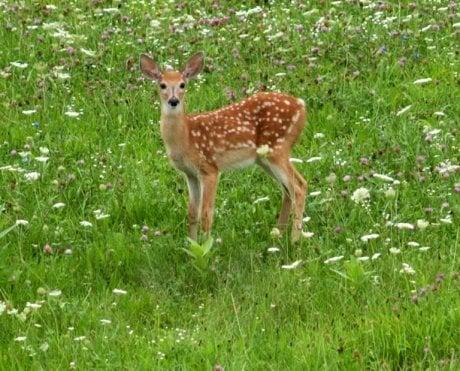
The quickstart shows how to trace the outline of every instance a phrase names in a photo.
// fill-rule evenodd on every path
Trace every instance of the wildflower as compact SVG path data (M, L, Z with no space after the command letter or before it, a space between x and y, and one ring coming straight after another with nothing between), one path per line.
M374 173L373 176L375 178L388 182L393 182L396 180L394 179L393 178L383 174Z
M427 221L422 219L418 219L417 222L417 228L421 230L422 230L426 229L429 225L430 223Z
M354 202L359 204L362 203L363 203L370 199L370 195L369 190L363 187L361 187L354 191L352 196L351 197L351 198Z
M49 244L45 244L43 248L43 252L46 254L51 254L53 253L53 249L52 248Z
M111 320L107 319L102 319L100 320L101 324L106 325L111 324L112 322Z
M420 245L420 244L414 241L409 241L407 244L408 246L413 247L419 247Z
M48 293L48 296L54 297L58 297L61 296L62 292L61 290L57 289L53 290Z
M411 230L415 229L415 226L413 224L407 223L395 223L394 226L399 229L404 229Z
M280 237L281 233L279 229L275 227L275 228L272 229L270 233L271 237L276 238Z
M416 273L414 269L408 264L406 263L402 263L402 270L401 268L400 273L403 273L412 275Z
M302 261L303 260L298 260L290 264L286 265L282 265L281 268L291 270L289 269L294 269L299 267L301 265Z
M267 249L268 252L273 253L279 252L281 250L277 247L271 247Z
M337 177L335 173L330 173L326 178L327 183L332 184L336 183Z
M52 207L55 209L60 209L64 207L65 205L65 203L61 202L57 202L59 203L55 203Z
M307 163L317 162L323 159L321 158L323 157L318 156L316 157L312 157L306 160Z
M16 219L15 225L20 226L18 225L26 226L30 223L26 220L18 219L17 221Z
M409 105L403 108L395 114L397 115L395 116L400 116L405 113L411 109L412 105Z
M452 219L451 215L447 215L449 216L446 216L446 218L441 218L440 221L441 223L446 224L452 224Z
M119 295L126 295L127 293L127 291L120 289L115 288L112 292L114 293L112 294Z
M371 260L374 260L378 259L381 255L381 253L374 253L371 258Z
M86 336L77 336L79 337L75 337L74 340L75 341L82 341L86 339Z
M18 336L20 337L16 337L14 340L14 341L19 342L23 342L28 338L25 336Z
M377 239L379 236L379 234L371 234L367 235L361 236L361 241L366 242L371 241L369 240Z
M331 264L339 261L343 259L345 257L343 256L337 256L329 258L323 262L326 264Z
M363 257L358 257L357 260L360 261L367 261L369 260L369 256L361 256Z
M319 196L321 193L321 191L313 191L315 192L311 192L310 191L309 196L314 197Z
M389 189L385 191L385 194L386 198L391 199L395 197L396 195L396 191L392 188L390 187Z
M46 352L49 348L49 344L46 342L42 344L41 344L39 348L42 352Z
M303 160L301 159L295 158L291 158L288 160L292 163L303 163Z
M413 84L418 85L424 85L428 83L432 82L432 78L423 78L421 79L415 80L413 83Z
M75 118L81 115L81 113L80 112L70 111L66 111L64 114L69 117L74 118Z
M325 137L325 135L323 133L319 132L317 133L315 133L313 137L315 139L321 139Z
M80 222L80 224L81 226L86 227L92 227L92 223L88 221L84 221L86 220Z
M424 247L420 247L418 250L422 252L424 252L430 249L430 247L428 246L422 246Z
M15 67L20 69L24 69L28 67L28 64L26 63L14 62L10 62L11 65Z
M305 238L310 238L314 236L314 233L312 232L308 232L302 231L302 236Z
M361 257L363 253L362 249L356 249L354 253L355 256L357 257Z
M2 301L0 301L0 315L2 315L2 314L6 309L6 304Z
M31 115L37 112L36 110L24 110L21 112L25 115Z
M30 173L25 173L24 176L28 181L35 181L39 179L41 175L39 172L28 172Z
M393 247L389 249L390 253L394 255L400 254L401 250L397 248Z
M269 197L268 196L264 196L266 197L262 197L257 199L253 202L253 204L257 204L262 202L269 201Z

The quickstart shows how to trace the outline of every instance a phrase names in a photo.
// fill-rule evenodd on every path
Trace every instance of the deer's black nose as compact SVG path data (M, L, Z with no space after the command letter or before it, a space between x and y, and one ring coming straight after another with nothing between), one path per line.
M179 100L175 97L174 97L170 99L169 99L168 103L173 107L177 106L179 104Z

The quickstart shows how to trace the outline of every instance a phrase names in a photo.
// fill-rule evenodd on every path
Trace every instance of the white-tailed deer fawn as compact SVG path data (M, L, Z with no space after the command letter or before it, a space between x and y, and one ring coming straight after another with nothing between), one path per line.
M304 100L280 93L260 92L242 101L211 112L195 114L186 114L184 98L187 82L201 72L204 62L203 53L198 53L191 57L182 72L167 70L162 72L154 61L143 53L140 58L140 67L144 75L158 83L161 106L161 134L165 144L169 158L174 166L185 174L188 183L189 193L188 217L189 223L189 236L196 241L200 217L202 230L209 234L212 224L214 203L219 172L226 169L245 166L256 163L280 184L283 190L283 199L277 226L282 230L286 228L291 211L294 215L292 234L292 240L298 240L302 231L302 221L307 189L307 183L289 161L291 149L298 138L305 124L306 114Z

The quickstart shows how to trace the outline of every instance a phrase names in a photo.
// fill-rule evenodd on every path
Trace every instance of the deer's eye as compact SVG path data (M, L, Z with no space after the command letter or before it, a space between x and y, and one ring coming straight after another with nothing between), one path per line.
M185 83L182 83L178 86L182 89L186 88L185 87Z
M162 83L160 85L161 90L162 89L166 89L166 84Z

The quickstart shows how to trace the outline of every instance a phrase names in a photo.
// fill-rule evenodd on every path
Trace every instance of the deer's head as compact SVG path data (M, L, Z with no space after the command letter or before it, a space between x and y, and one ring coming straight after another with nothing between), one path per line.
M140 67L144 76L157 82L161 101L162 113L167 114L175 114L183 112L183 105L186 88L188 81L198 75L202 70L204 63L204 58L203 53L200 52L192 56L181 71L177 71L171 70L161 71L155 61L147 55L143 54L140 57Z

